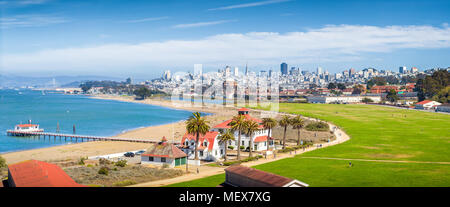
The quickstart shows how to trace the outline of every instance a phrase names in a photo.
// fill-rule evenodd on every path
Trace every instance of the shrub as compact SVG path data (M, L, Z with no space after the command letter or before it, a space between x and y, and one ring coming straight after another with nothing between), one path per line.
M312 131L328 131L329 129L329 127L327 123L323 122L315 122L308 124L305 128L307 129L305 130Z
M124 167L127 165L127 160L120 160L116 162L115 165L115 166Z
M100 158L99 160L99 164L102 165L107 165L111 163L111 161L108 161L110 160L104 158Z
M108 175L109 173L109 171L107 167L101 167L98 172L98 174Z
M93 165L92 164L88 164L87 167L93 167Z
M166 163L165 162L162 166L163 169L170 167L168 166L170 165Z
M0 168L7 167L6 160L4 158L0 156Z
M242 146L241 144L240 148L241 150L245 149L245 146Z
M85 157L81 157L78 163L80 165L85 165L85 162L83 162L89 158Z
M121 187L131 185L136 184L136 182L132 180L123 180L125 181L121 181L114 183L113 184L114 187Z
M230 146L232 145L228 146L229 149L233 150L234 148L234 146Z

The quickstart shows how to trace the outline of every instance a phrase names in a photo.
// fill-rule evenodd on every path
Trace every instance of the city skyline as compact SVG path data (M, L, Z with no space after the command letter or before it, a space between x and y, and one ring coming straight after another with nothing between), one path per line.
M400 66L415 67L422 71L426 69L449 66L450 42L449 13L450 3L446 1L376 1L372 2L350 1L334 2L330 1L304 2L296 0L198 1L191 4L180 1L161 2L135 1L131 2L121 1L97 1L81 2L65 0L34 0L20 1L1 0L2 15L0 19L0 26L2 35L1 66L0 73L8 75L27 74L31 76L76 75L96 75L127 76L157 78L166 70L179 71L193 71L194 64L203 64L204 71L215 71L228 65L240 68L242 72L247 64L250 71L272 70L278 72L281 61L310 72L319 67L332 73L337 73L351 68L362 69L371 67L383 70L397 71Z

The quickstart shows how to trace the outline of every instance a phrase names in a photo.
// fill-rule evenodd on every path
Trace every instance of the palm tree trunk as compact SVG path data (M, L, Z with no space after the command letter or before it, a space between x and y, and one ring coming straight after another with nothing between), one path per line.
M250 140L249 153L249 157L252 157L253 141L253 135L250 135Z
M285 126L284 129L283 143L283 149L285 149L286 140L286 136L287 126Z
M227 159L227 142L229 141L225 141L225 151L224 160L226 163Z
M198 160L198 151L197 150L199 137L199 133L196 133L196 137L195 148L195 153L194 151L195 155L195 158L193 159Z
M237 152L237 159L240 160L240 149L241 137L241 133L242 132L238 131L238 137Z
M300 145L300 127L298 130L298 136L297 145Z

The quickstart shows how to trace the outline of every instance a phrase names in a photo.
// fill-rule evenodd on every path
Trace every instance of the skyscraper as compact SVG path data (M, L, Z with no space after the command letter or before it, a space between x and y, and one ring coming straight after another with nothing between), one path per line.
M316 71L317 75L321 75L322 73L322 68L320 67L318 67Z
M399 67L399 73L402 73L403 74L407 72L407 70L406 66L403 66Z
M283 62L280 67L280 68L282 75L287 75L288 73L288 68L287 70L288 66L287 64Z

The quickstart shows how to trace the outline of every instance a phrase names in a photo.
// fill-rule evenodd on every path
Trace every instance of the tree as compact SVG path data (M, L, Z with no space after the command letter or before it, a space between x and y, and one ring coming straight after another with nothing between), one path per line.
M233 117L231 122L228 124L231 128L233 131L237 131L238 133L237 153L237 159L240 160L240 153L241 139L241 135L245 128L245 123L244 123L246 119L244 115L238 115Z
M234 140L235 140L234 134L231 130L227 130L223 132L219 135L218 140L223 143L224 143L225 151L224 160L227 161L227 156L228 142Z
M290 120L289 116L285 115L278 121L278 124L282 127L284 127L283 144L283 149L285 149L286 140L286 136L287 128L290 124Z
M362 99L362 102L368 104L366 103L371 103L374 101L371 99L366 97Z
M337 87L335 83L332 82L328 84L327 88L330 89L335 89Z
M395 102L399 99L397 95L397 92L393 89L391 89L388 93L386 97L386 99L390 102L394 103Z
M363 86L360 84L356 85L352 88L354 89L352 93L353 94L360 94L364 92L364 86Z
M267 117L269 118L263 118L262 120L262 124L264 127L264 129L268 129L268 134L270 138L271 136L271 130L275 127L277 126L277 121L273 118Z
M337 86L338 89L342 90L346 89L346 88L345 84L341 83L338 83Z
M209 131L210 127L204 117L201 117L201 114L198 112L194 112L189 118L186 122L186 129L188 133L193 135L196 136L195 143L195 160L198 160L198 154L197 150L199 138L200 135L204 136L208 131Z
M432 100L443 103L450 103L450 95L449 97L450 91L450 86L446 86L448 87L444 88L437 93L437 94L432 97Z
M0 156L0 168L7 167L6 160L4 158Z
M297 129L298 135L297 145L300 145L300 140L301 130L304 126L304 122L300 115L295 116L297 117L292 118L290 122L293 128L293 129Z
M249 153L249 157L252 157L253 145L253 136L255 132L259 130L259 124L256 122L252 120L248 120L244 122L245 127L244 131L246 134L250 139Z
M148 97L152 94L150 90L146 87L141 87L143 88L140 88L134 91L133 94L134 94L139 97L143 99L147 98Z
M450 73L446 70L439 70L435 72L430 76L427 76L419 78L418 79L416 83L415 91L418 92L419 101L423 101L423 100L431 98L441 92L441 94L445 94L445 88L449 86L450 84Z

